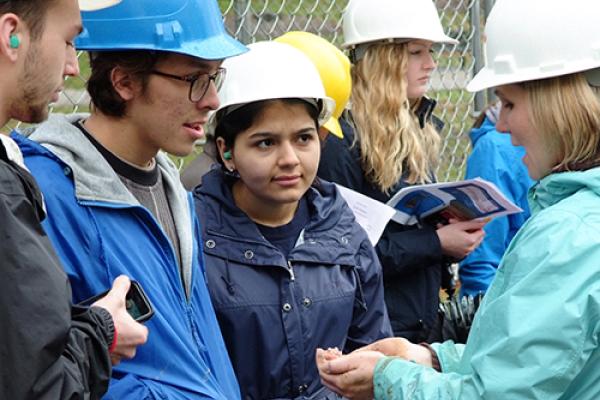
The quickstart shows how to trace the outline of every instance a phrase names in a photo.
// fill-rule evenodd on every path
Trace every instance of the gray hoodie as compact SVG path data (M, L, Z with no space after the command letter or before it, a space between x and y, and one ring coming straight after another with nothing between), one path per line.
M87 118L90 114L72 114L68 115L52 114L49 120L34 128L25 130L23 135L39 143L53 153L72 170L77 201L96 201L120 204L141 206L138 200L130 193L117 174L97 149L73 123L81 119ZM189 195L180 183L179 172L175 165L165 153L159 152L156 156L156 161L164 180L168 200L175 224L176 231L180 241L183 281L188 298L191 288L191 272L194 236L192 229Z

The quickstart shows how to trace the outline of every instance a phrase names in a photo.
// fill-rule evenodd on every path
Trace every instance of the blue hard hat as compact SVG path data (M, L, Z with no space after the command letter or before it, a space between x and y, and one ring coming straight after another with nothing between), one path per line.
M97 51L132 50L152 50L172 52L209 60L219 60L238 55L247 51L246 47L227 33L224 26L222 16L216 0L125 0L114 6L99 10L81 13L84 28L82 33L77 37L75 45L78 50Z

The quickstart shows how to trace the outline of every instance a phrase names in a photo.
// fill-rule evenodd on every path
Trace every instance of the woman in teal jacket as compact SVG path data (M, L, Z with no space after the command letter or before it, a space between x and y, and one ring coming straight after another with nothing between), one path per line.
M398 338L378 342L361 351L340 357L337 352L318 350L317 359L322 380L327 386L351 399L545 399L600 399L600 199L600 62L597 45L600 41L596 18L600 10L598 0L578 0L574 2L499 0L490 15L486 30L488 39L486 66L468 86L473 91L494 87L503 104L498 129L510 133L513 145L521 145L527 150L523 160L531 177L539 181L528 194L532 214L511 243L477 314L467 344L463 346L449 342L423 347ZM555 26L578 27L569 31ZM529 18L535 11L536 19Z

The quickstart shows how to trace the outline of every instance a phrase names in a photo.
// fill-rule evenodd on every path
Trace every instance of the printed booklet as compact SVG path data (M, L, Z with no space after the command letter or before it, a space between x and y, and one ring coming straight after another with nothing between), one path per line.
M387 205L393 207L396 211L392 218L396 222L407 225L411 225L421 222L435 226L440 223L447 224L449 219L468 220L479 218L492 218L517 213L523 211L504 196L494 184L479 178L453 182L437 183L412 186L402 189L388 201Z

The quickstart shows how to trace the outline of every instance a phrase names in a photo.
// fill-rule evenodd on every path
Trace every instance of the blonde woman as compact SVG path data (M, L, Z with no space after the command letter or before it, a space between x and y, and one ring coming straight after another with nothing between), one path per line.
M510 133L512 143L525 148L523 160L532 179L538 181L528 194L532 214L513 239L502 260L496 275L478 311L466 347L449 342L432 345L430 350L398 338L378 342L362 351L329 361L337 355L319 352L320 375L327 386L352 399L527 400L594 400L600 397L600 269L597 262L600 257L600 59L597 55L600 38L597 22L600 6L598 0L574 0L568 3L558 0L498 0L489 17L486 29L488 39L486 65L467 87L473 91L493 87L503 104L497 129ZM574 29L556 30L557 24Z
M319 177L343 185L385 203L399 190L409 185L428 183L434 180L433 172L438 160L440 139L436 130L443 124L431 114L436 103L424 96L436 65L431 53L435 43L457 43L444 34L436 9L431 0L376 0L351 0L344 15L345 48L351 48L353 86L351 99L352 110L347 121L342 121L344 140L331 137L327 140L319 169ZM439 338L435 325L437 321L438 293L449 262L465 258L483 239L482 222L470 221L451 221L447 226L404 226L391 221L376 248L384 271L385 298L395 335L415 341L431 341Z

